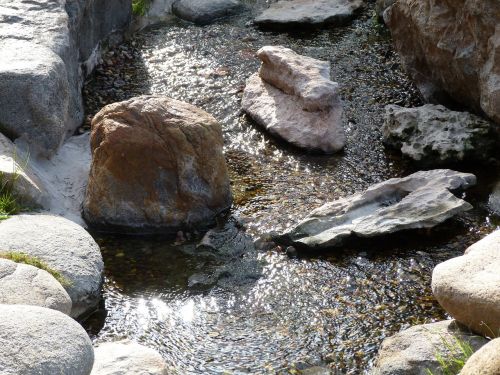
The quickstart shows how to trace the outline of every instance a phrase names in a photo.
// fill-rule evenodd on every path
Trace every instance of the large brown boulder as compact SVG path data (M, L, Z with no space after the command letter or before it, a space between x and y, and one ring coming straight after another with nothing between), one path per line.
M500 0L456 0L452 1L434 0L399 0L383 15L390 29L396 49L401 56L404 67L416 83L424 96L433 101L445 101L449 98L478 112L483 112L498 124L500 124Z
M140 232L176 230L180 228L204 227L210 225L218 214L228 209L232 201L227 170L223 154L223 142L221 126L212 116L200 109L189 104L164 97L142 96L104 107L93 119L91 136L92 164L84 205L84 216L89 224L116 231L133 230Z

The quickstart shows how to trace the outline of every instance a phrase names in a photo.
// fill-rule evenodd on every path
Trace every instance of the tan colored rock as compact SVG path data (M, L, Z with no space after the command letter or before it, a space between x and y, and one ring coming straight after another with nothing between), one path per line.
M485 345L473 354L467 361L465 365L461 370L460 375L500 375L500 338L496 338Z
M84 205L84 216L88 223L114 230L156 231L175 230L181 227L202 227L212 224L216 215L228 209L232 201L228 175L223 153L223 143L221 126L211 115L189 104L164 97L152 96L143 96L106 106L93 118L91 135L92 165Z
M404 67L414 80L425 97L433 100L442 101L449 97L475 111L484 111L491 119L500 125L500 2L496 0L472 0L442 1L438 2L431 0L399 0L383 15L390 29L396 49L401 56Z
M436 266L432 276L432 286L433 294L444 309L457 320L476 332L489 337L497 337L500 332L500 231L496 231L468 248L463 256L451 259Z
M302 56L287 48L280 46L266 46L258 51L258 56L263 62L258 74L252 75L247 81L242 100L242 108L247 113L260 125L273 134L300 148L327 153L332 153L341 150L345 144L345 135L342 125L342 105L338 91L338 84L330 80L330 66L328 62L317 60L306 56Z
M440 374L441 367L438 359L438 355L444 358L450 358L457 354L455 350L458 340L467 342L476 351L488 341L484 338L470 334L454 321L448 320L439 322L414 326L385 339L382 344L378 354L372 374L375 375L427 375L430 371L435 374Z

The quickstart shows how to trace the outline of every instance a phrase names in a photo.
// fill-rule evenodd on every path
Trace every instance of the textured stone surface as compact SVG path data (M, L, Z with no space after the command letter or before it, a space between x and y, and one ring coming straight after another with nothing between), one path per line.
M399 0L385 14L385 20L390 29L396 49L401 56L404 67L416 83L424 96L431 100L444 101L449 97L475 111L483 111L498 124L500 123L500 2L496 0L464 0L436 2L432 0Z
M460 375L496 375L500 374L500 337L491 341L482 347L471 356L467 361L465 365L461 370Z
M38 214L20 214L0 222L0 250L21 252L39 259L55 270L60 272L71 284L64 287L71 298L73 304L71 313L73 317L79 316L95 307L99 300L102 280L103 262L99 248L91 236L80 226L66 219L57 216Z
M77 322L60 312L42 307L19 305L0 305L0 374L5 375L52 375L56 374L73 375L89 375L92 368L94 358L92 344L86 332Z
M489 197L488 201L488 205L491 211L497 215L500 215L500 182L497 182L493 188L493 190Z
M437 265L433 271L432 280L432 286L433 294L444 309L459 322L466 325L474 331L490 337L498 337L500 331L500 231L496 231L484 238L467 249L464 255L449 260Z
M406 156L414 160L434 165L440 163L454 162L466 160L486 160L490 155L495 144L494 125L479 117L466 112L460 112L452 111L440 105L433 105L429 104L416 108L406 108L394 105L390 105L386 107L385 121L382 130L385 143L400 150Z
M127 340L100 344L95 350L95 362L91 374L94 375L126 375L130 374L151 375L168 375L167 365L159 353L154 350Z
M444 169L418 172L403 178L394 178L372 186L363 192L325 204L314 211L300 223L283 234L278 240L294 244L299 247L324 248L339 246L352 236L365 237L373 237L380 236L403 230L434 227L460 212L473 208L470 204L452 194L450 191L465 189L477 183L474 175Z
M397 0L377 0L376 2L375 11L379 20L382 20L383 18L383 14L387 8L388 8L393 5L396 1Z
M0 133L0 173L1 179L0 183L9 183L22 205L35 207L47 205L48 197L42 182L31 168L29 157L19 150L16 147L10 140Z
M178 0L173 3L172 9L174 14L182 19L202 25L209 24L217 19L235 14L242 9L242 4L237 0L213 0L209 1L205 0Z
M54 153L65 138L70 135L83 119L83 108L81 94L81 89L84 74L91 70L99 41L118 29L125 29L128 25L131 12L129 0L112 0L104 2L93 0L77 0L59 1L45 0L37 1L35 7L30 0L18 0L16 1L3 1L0 5L0 69L0 131L12 139L16 139L27 144L32 154L48 156ZM83 70L79 66L83 63Z
M440 365L437 359L437 353L447 359L453 352L448 348L456 345L457 339L468 342L474 350L478 349L488 341L481 337L472 335L454 322L449 320L430 324L418 325L398 333L384 340L378 354L372 374L375 375L427 375L429 370L436 374L440 374Z
M242 108L259 124L273 134L300 148L328 153L336 152L342 149L345 143L345 135L342 126L342 105L338 91L338 84L330 80L330 68L329 63L296 54L294 51L280 46L266 46L258 51L258 56L263 61L259 73L251 76L247 81L242 100Z
M84 204L84 217L91 224L114 230L158 231L173 230L183 227L204 227L213 223L215 216L229 208L232 201L226 165L222 151L223 145L221 126L211 115L191 105L164 97L143 96L107 106L96 115L92 123L91 147L93 154L92 166Z
M338 26L346 23L354 17L356 11L360 9L364 4L362 0L281 0L273 4L255 19L255 23L262 26L283 27L288 27L314 25L325 25L325 24Z
M71 299L67 293L57 280L51 275L45 271L29 265L17 263L9 260L0 258L0 304L19 304L40 306L60 311L66 314L70 314L72 305Z

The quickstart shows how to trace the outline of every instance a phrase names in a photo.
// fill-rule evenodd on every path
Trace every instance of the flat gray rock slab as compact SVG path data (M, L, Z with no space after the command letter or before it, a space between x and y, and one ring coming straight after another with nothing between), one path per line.
M94 359L92 344L85 330L75 321L61 312L36 306L14 305L0 305L0 374L5 375L53 375L57 374L72 375L90 375Z
M345 24L355 16L356 11L360 9L365 3L361 0L281 0L274 3L253 21L260 26L277 27L316 26L328 24L337 26Z
M472 330L486 336L497 337L500 333L500 231L495 231L468 248L463 256L455 257L437 265L432 273L432 291L437 300L444 309L458 321L467 326Z
M388 145L400 150L403 155L416 161L434 165L441 163L457 162L467 160L488 160L495 144L495 138L493 125L480 117L467 112L452 111L441 105L428 104L417 108L408 108L392 105L386 107L385 121L382 130L384 142Z
M437 354L447 359L453 354L458 354L448 348L456 347L458 339L469 343L474 350L478 350L483 345L487 343L487 339L472 334L452 320L447 320L439 322L414 326L384 340L379 351L375 366L372 372L373 375L419 375L428 374L427 370L431 371L435 374L441 374L440 365L437 359Z
M159 353L154 350L133 342L125 340L100 344L95 350L95 362L91 375L127 375L131 374L150 375L168 375L167 365Z
M64 287L73 301L71 316L76 317L95 308L99 300L102 281L103 262L99 247L90 235L80 226L62 217L42 214L20 214L12 217L0 223L0 250L7 252L11 251L20 252L38 258L55 270L60 272L71 284Z
M242 4L237 0L178 0L173 4L172 9L173 13L180 18L198 24L203 25L208 24L218 19L236 14L243 8Z
M319 248L328 248L342 245L350 237L355 236L367 238L381 236L404 230L424 228L431 228L459 213L473 208L470 204L454 195L451 191L463 190L475 184L476 180L475 175L444 169L418 172L403 178L394 178L372 186L363 192L325 204L314 211L300 223L276 239L282 242L294 244L298 247Z
M71 311L72 305L70 297L58 281L51 275L47 272L30 265L23 264L0 258L0 304L7 304L11 305L16 304L41 306L51 309L57 310L69 315Z

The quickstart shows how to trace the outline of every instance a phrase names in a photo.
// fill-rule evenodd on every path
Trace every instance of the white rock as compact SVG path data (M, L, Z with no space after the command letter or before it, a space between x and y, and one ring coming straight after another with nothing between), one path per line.
M345 135L342 126L342 105L338 91L338 85L330 80L330 70L329 63L296 54L294 51L280 46L267 46L259 50L258 55L263 62L258 74L252 75L248 80L242 97L242 108L259 124L273 134L300 148L331 153L341 150L345 143Z
M65 287L73 303L71 316L76 317L94 308L99 300L102 281L103 263L102 257L98 246L90 235L80 226L64 218L50 215L20 214L0 222L0 249L5 252L12 251L21 252L39 259L55 270L60 272L71 284Z
M18 304L39 306L60 311L66 314L70 314L72 306L70 297L58 281L51 275L47 272L30 265L22 264L5 259L0 259L0 304Z
M77 322L60 312L53 310L35 306L15 305L0 305L0 374L5 375L53 375L57 374L72 375L89 375L92 368L94 358L92 344L86 332Z
M449 348L457 347L457 339L468 342L474 350L478 349L488 341L481 337L472 335L460 327L453 320L448 320L435 323L414 326L395 335L384 340L378 354L372 374L375 375L424 375L428 374L427 369L437 374L440 373L440 365L437 359L438 354L446 359L453 353L458 354L453 350L452 352Z
M342 25L346 23L354 17L356 11L360 9L364 4L362 0L281 0L273 4L255 19L255 23L264 26L288 27L308 25L321 25L325 24L338 25Z
M459 375L496 375L500 374L500 338L492 340L477 351L468 359L465 365L462 369Z
M167 365L159 353L154 350L127 340L105 343L98 346L95 350L95 362L91 375L126 375L130 374L145 375L168 375Z
M282 235L280 240L300 247L323 248L338 246L351 236L368 237L380 236L403 230L434 227L460 212L468 210L473 207L468 203L452 194L450 191L465 189L475 184L476 180L474 175L444 169L418 172L403 178L394 178L372 186L363 192L325 204L312 212L306 219Z
M489 337L497 337L500 333L500 231L495 231L467 249L464 255L449 260L437 265L433 271L432 280L432 286L433 294L444 309L458 321L475 331Z
M452 111L443 106L429 104L416 108L406 108L395 105L390 105L386 107L385 121L382 130L385 143L391 146L401 150L402 154L417 161L429 162L433 164L439 163L454 162L465 160L486 160L490 155L495 143L493 127L489 122L475 115L465 112Z

